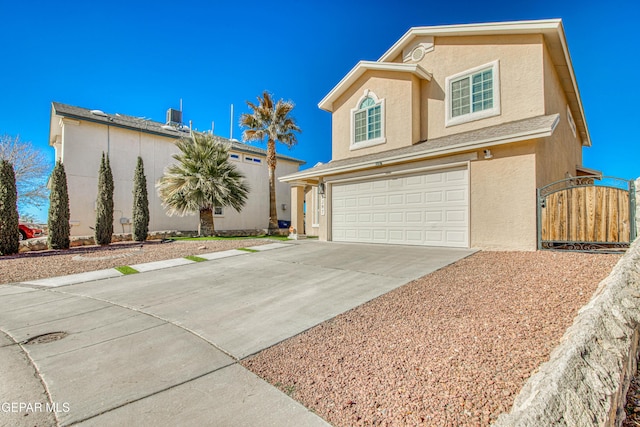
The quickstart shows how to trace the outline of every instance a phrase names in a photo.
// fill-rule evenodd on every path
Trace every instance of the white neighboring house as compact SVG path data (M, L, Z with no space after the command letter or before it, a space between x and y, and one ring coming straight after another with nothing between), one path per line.
M194 231L198 229L198 215L168 216L157 194L155 186L169 164L175 162L171 155L179 152L175 145L179 138L189 136L189 130L178 123L164 123L118 114L107 114L99 110L93 110L52 102L49 142L54 147L56 159L63 162L67 178L70 203L71 235L92 235L95 222L99 166L102 152L108 153L114 180L114 233L131 232L133 197L133 179L138 155L143 159L149 197L150 231L176 230L181 231ZM230 158L245 176L250 188L249 199L240 213L231 208L215 208L214 223L216 231L267 229L269 221L269 205L268 172L266 162L266 150L218 137L231 145ZM276 192L278 220L290 221L290 184L278 182ZM288 156L278 155L277 177L297 172L303 161ZM168 116L180 112L169 110Z

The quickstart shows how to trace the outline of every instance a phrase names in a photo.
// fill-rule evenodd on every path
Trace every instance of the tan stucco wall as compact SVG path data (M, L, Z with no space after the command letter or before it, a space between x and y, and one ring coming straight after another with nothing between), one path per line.
M501 250L535 250L537 245L536 222L535 141L491 148L493 159L470 162L470 245L474 248Z
M582 145L579 134L574 135L569 124L567 116L567 99L561 87L559 78L546 48L545 47L544 59L545 103L545 114L560 114L560 120L552 136L539 141L536 148L537 157L536 174L537 187L541 187L552 182L566 178L570 175L576 177L576 166L582 166Z
M420 116L420 84L417 78L407 73L372 71L368 71L334 102L334 112L332 116L332 159L339 159L359 156L411 145L419 140L419 130L413 131L414 127L419 124ZM386 138L386 143L370 147L351 150L352 116L351 110L358 107L358 103L366 90L370 90L380 99L384 99L384 134Z
M514 35L512 36L449 37L436 37L434 50L426 55L420 63L425 69L433 74L433 79L427 86L428 115L423 116L422 120L428 120L428 139L459 133L544 114L542 63L542 35ZM445 127L445 109L446 77L486 64L499 59L501 115L453 126Z
M131 225L120 225L120 217L131 218L133 199L133 177L138 155L142 157L146 173L150 213L150 231L165 230L198 230L198 215L168 217L156 192L155 185L163 174L167 165L174 161L171 156L178 152L174 139L152 134L82 121L65 120L62 133L63 146L61 153L55 155L63 159L69 188L71 221L74 225L71 230L72 235L92 235L95 221L95 202L97 194L97 176L102 152L109 153L114 180L114 232L131 232ZM216 229L223 230L267 228L269 212L268 187L268 176L265 158L260 165L241 161L233 162L245 176L250 187L250 196L240 215L231 208L224 208L224 216L213 218ZM288 184L278 182L276 192L278 219L290 220L290 192ZM278 160L276 176L294 173L298 170L298 164L290 161ZM286 209L282 210L282 204L286 204Z

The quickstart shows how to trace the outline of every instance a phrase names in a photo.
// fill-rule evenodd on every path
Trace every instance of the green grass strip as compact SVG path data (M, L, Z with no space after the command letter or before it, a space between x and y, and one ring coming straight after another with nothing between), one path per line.
M185 259L190 260L196 262L200 262L207 261L207 259L201 257L189 255L184 257Z
M218 237L214 236L206 237L173 237L172 240L181 241L217 241L240 240L263 239L280 240L288 240L288 236L280 236L272 235L274 236L263 235L258 236L253 236L231 237Z
M125 275L127 275L139 273L139 271L129 266L125 266L119 266L115 267L116 270Z
M255 252L259 252L259 251L255 249L245 248L238 248L238 250L244 251L252 253Z

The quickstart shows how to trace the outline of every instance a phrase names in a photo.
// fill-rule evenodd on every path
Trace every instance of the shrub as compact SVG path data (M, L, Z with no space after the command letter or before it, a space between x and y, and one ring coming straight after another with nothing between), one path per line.
M69 201L67 182L66 175L63 164L58 160L51 175L50 188L50 203L48 215L48 237L47 242L49 249L68 249L70 245L70 226L69 222L70 218Z
M113 231L113 221L114 207L113 198L114 188L113 177L110 166L108 157L103 152L99 171L98 182L98 193L96 211L95 236L96 244L103 245L107 245L111 243Z
M149 213L147 185L142 158L138 157L134 178L134 187L133 191L134 195L133 208L133 241L145 241L147 237L149 221L150 220Z
M17 207L17 189L14 169L11 163L3 159L0 162L0 254L5 255L16 254L19 250L19 217Z

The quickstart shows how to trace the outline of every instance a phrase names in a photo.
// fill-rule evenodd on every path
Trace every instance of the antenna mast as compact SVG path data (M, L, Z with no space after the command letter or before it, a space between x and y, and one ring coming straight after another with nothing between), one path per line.
M230 140L233 140L233 128L234 110L234 106L235 105L231 104L230 113Z

